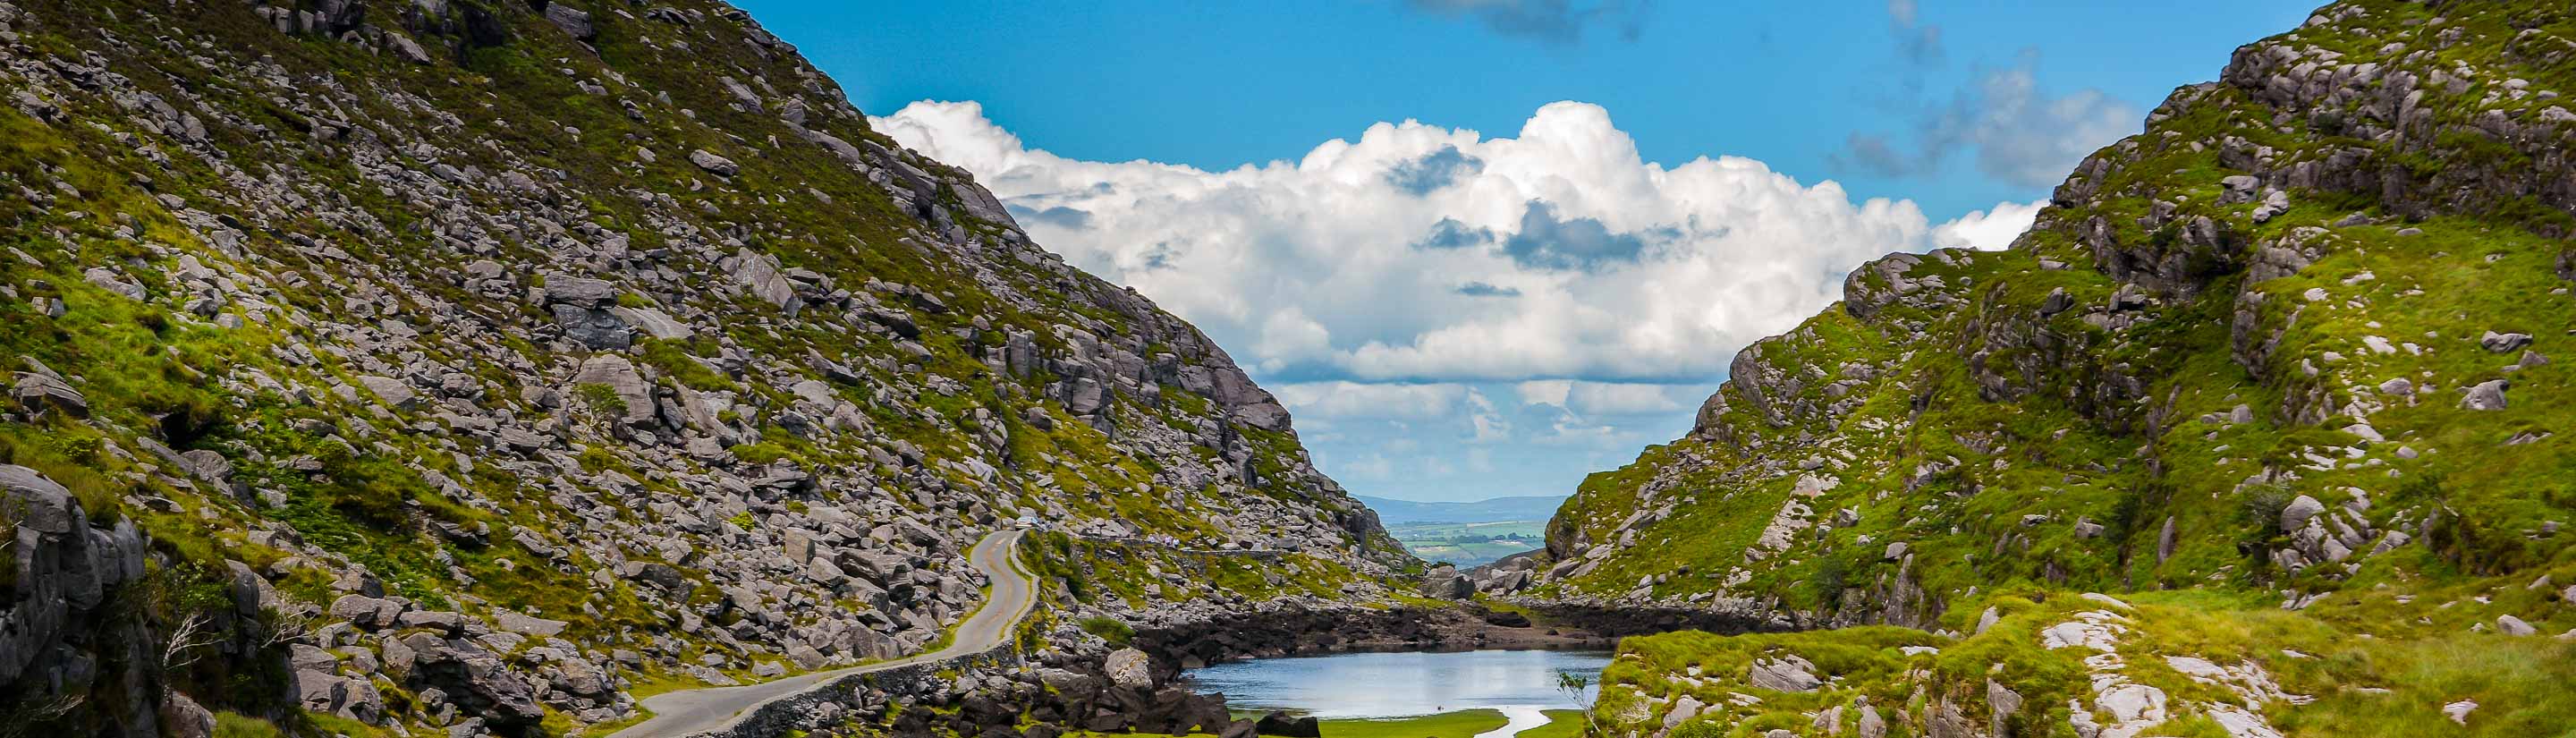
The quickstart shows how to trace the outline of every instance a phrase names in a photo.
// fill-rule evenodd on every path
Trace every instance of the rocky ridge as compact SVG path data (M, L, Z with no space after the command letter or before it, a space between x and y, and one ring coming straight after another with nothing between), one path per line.
M2576 254L2576 112L2576 15L2553 3L2341 2L2321 8L2299 29L2239 48L2216 82L2178 88L2135 135L2086 158L2009 250L1891 255L1853 271L1836 308L1742 351L1687 437L1587 480L1552 523L1545 552L1474 573L1481 591L1524 602L1703 611L1732 617L1745 630L1847 629L1723 640L1631 639L1602 712L1624 731L1963 736L2027 733L2126 736L2196 724L2236 737L2458 728L2501 736L2572 718L2545 697L2576 632L2572 566L2568 380ZM2472 690L2426 677L2472 657L2519 676ZM2462 700L2486 706L2462 719L2445 711Z
M1360 506L1308 463L1285 410L1202 334L1134 293L1086 275L1029 241L1004 206L965 175L877 136L831 81L737 8L694 0L627 6L550 2L57 3L0 1L0 241L0 356L15 357L0 462L85 504L94 533L18 518L19 533L73 543L17 549L22 565L102 534L118 566L167 596L109 602L179 657L106 661L55 648L90 637L17 627L99 604L49 591L56 577L18 578L1 663L38 665L0 676L18 711L89 734L140 734L232 716L328 730L526 735L631 721L638 686L723 684L916 652L981 599L961 552L984 530L1034 518L1099 538L1148 538L1212 550L1261 550L1244 571L1270 579L1305 570L1347 599L1387 597L1385 579L1415 565ZM1214 595L1203 586L1139 592L1136 609ZM135 709L102 709L111 682Z

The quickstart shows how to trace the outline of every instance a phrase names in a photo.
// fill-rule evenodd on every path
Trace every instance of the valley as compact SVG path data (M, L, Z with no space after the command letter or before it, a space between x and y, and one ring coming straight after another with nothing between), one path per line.
M1389 525L1388 533L1414 555L1427 561L1449 563L1461 567L1473 567L1491 563L1505 557L1538 549L1543 543L1546 521L1542 519L1463 523L1418 523Z
M1861 262L1822 311L1745 345L1698 408L1535 371L1514 417L1479 388L1422 386L1265 389L1310 368L1219 341L1139 289L1096 276L1032 236L1034 224L1090 221L901 144L795 45L724 2L0 2L0 358L0 532L0 736L614 738L1213 736L1217 738L1825 738L2550 736L2576 724L2576 393L2576 11L2555 2L2337 2L2226 57L2215 80L2176 87L2132 135L2089 149L2006 248L1926 247ZM1308 450L1350 441L1377 405L1407 418L1473 412L1470 446L1514 420L1568 443L1620 438L1589 421L1670 411L1691 429L1556 495L1429 503L1353 495ZM1522 227L1601 252L1651 251L1644 237L1526 203ZM1599 254L1484 232L1498 254L1560 275L1617 270ZM1425 199L1445 184L1411 160L1354 175ZM1457 298L1536 297L1478 281ZM1484 170L1450 143L1443 176Z

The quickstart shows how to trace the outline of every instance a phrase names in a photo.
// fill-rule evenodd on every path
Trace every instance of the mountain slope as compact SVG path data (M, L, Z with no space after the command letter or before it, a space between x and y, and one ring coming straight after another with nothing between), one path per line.
M295 726L362 735L376 724L527 735L632 719L635 693L867 661L922 649L981 598L961 554L981 531L1029 516L1093 537L1273 549L1246 574L1371 597L1393 570L1418 565L1304 455L1284 409L1194 327L1032 245L996 200L961 172L892 146L819 71L740 11L714 2L102 3L0 0L0 260L0 353L16 372L0 450L20 543L0 661L1 723L134 735L212 719L198 703ZM1243 592L1205 581L1155 589L1133 606L1202 598L1244 607Z
M1931 630L1635 640L1629 650L1652 666L1613 674L1603 713L1640 731L1820 729L1877 701L1862 733L2134 735L2148 727L2246 736L2435 728L2453 699L2486 703L2468 725L2499 735L2576 720L2545 689L2570 646L2521 634L2576 630L2576 553L2564 529L2576 516L2570 360L2576 358L2576 249L2576 112L2576 15L2560 4L2344 2L2321 9L2303 28L2238 49L2218 82L2180 88L2148 118L2145 131L2088 157L2010 250L1892 255L1853 272L1840 306L1741 352L1689 436L1587 480L1552 521L1547 552L1529 573L1488 572L1484 586L1534 600L1723 612L1748 631L1886 624ZM2213 691L2167 656L2238 669L2236 693ZM2138 611L2074 597L2086 592L2136 592ZM2245 685L2265 673L2304 695L2295 700ZM2327 651L2324 669L2284 654L2290 644ZM2107 633L2100 641L2044 643L2040 633ZM2457 681L2459 674L2501 669L2526 680ZM1729 690L1750 689L1766 703L1728 702ZM2393 691L2329 694L2338 682Z

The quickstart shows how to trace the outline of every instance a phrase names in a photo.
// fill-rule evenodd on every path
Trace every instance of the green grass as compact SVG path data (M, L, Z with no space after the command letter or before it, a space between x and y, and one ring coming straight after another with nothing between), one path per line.
M1578 710L1564 709L1543 711L1550 721L1544 725L1517 733L1516 738L1576 738L1584 732L1586 728L1582 712Z
M1322 735L1328 738L1466 738L1504 726L1508 721L1500 711L1489 709L1474 709L1414 717L1382 719L1344 719L1319 721Z
M2406 736L2433 733L2491 736L2551 735L2556 726L2576 724L2576 703L2564 699L2564 686L2576 682L2576 642L2471 633L2468 628L2503 612L2552 607L2544 595L2502 582L2398 602L2386 591L2334 596L2303 611L2285 611L2258 599L2215 590L2128 594L2127 633L2118 640L2126 678L2164 691L2172 702L2175 730L2197 723L2198 705L2236 703L2235 693L2196 681L2168 666L2165 656L2190 656L2227 666L2256 663L2284 690L2315 699L2307 705L2279 699L2262 706L2265 718L2287 735ZM1724 636L1694 632L1628 638L1604 675L1599 715L1618 722L1651 695L1671 699L1687 694L1713 706L1704 719L1739 734L1804 724L1809 714L1838 706L1853 710L1863 697L1884 711L1922 693L1982 694L1989 680L2015 691L2033 711L2016 718L2027 726L2064 725L2068 699L2092 700L2085 649L2042 648L2041 630L2107 606L2063 591L2018 588L1953 611L1940 626L1969 633L1986 605L2002 614L1990 630L1955 640L1919 631L1881 626L1792 633ZM1771 692L1750 686L1747 673L1757 658L1804 657L1831 683L1812 693ZM2466 729L2451 723L2439 708L2465 698L2481 703ZM1731 693L1752 694L1763 701L1746 707L1723 703ZM1903 646L1926 646L1938 651L1906 655ZM2561 615L2543 628L2576 619Z
M1093 616L1079 621L1078 626L1085 631L1101 638L1116 647L1125 647L1133 637L1134 632L1131 626L1120 620L1105 616Z
M215 711L214 715L215 721L214 738L286 738L286 734L274 724L264 719L246 716L230 711Z

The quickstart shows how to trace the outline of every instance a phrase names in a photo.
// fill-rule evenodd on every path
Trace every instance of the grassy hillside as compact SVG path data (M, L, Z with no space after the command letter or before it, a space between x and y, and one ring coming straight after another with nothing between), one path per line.
M2562 95L2576 88L2576 14L2559 4L2346 2L2324 7L2302 28L2240 48L2218 82L2178 88L2135 135L2088 157L2010 250L1890 256L1854 271L1836 308L1744 350L1689 436L1587 480L1550 524L1548 554L1526 597L1735 612L1749 625L1787 629L1903 625L1772 636L1681 635L1632 640L1602 711L1636 732L1819 733L1836 706L1846 729L1866 694L1889 734L2416 735L2448 723L2441 706L2470 699L2469 730L2497 736L2571 722L2549 695L2568 650L2550 635L2576 630L2576 551L2565 528L2576 519L2576 374L2576 272L2575 115ZM1798 654L1830 681L1816 691L1728 702L1753 653ZM2171 669L2168 657L2199 659L2268 676L2297 697L2226 692ZM2090 618L2129 630L2105 663L2089 650L2043 647L2044 630ZM1727 707L1672 720L1684 693ZM2136 599L2137 612L2074 597L2085 591ZM2152 691L2161 706L2152 720L2126 708Z
M0 421L0 459L42 479L7 491L40 502L58 484L95 525L45 531L11 555L41 567L84 535L147 539L152 599L121 590L89 603L131 632L52 615L0 644L0 724L140 735L220 708L298 730L547 734L633 719L636 692L733 682L883 658L929 646L981 597L961 553L978 535L1011 517L1042 517L1087 534L1303 551L1359 595L1415 562L1305 456L1285 411L1195 328L1034 245L981 186L874 133L833 83L740 10L714 2L161 3L0 1L0 347L13 390ZM0 604L60 603L40 582L14 582ZM178 636L173 656L92 658L120 642L150 651ZM1294 580L1292 570L1235 572Z

